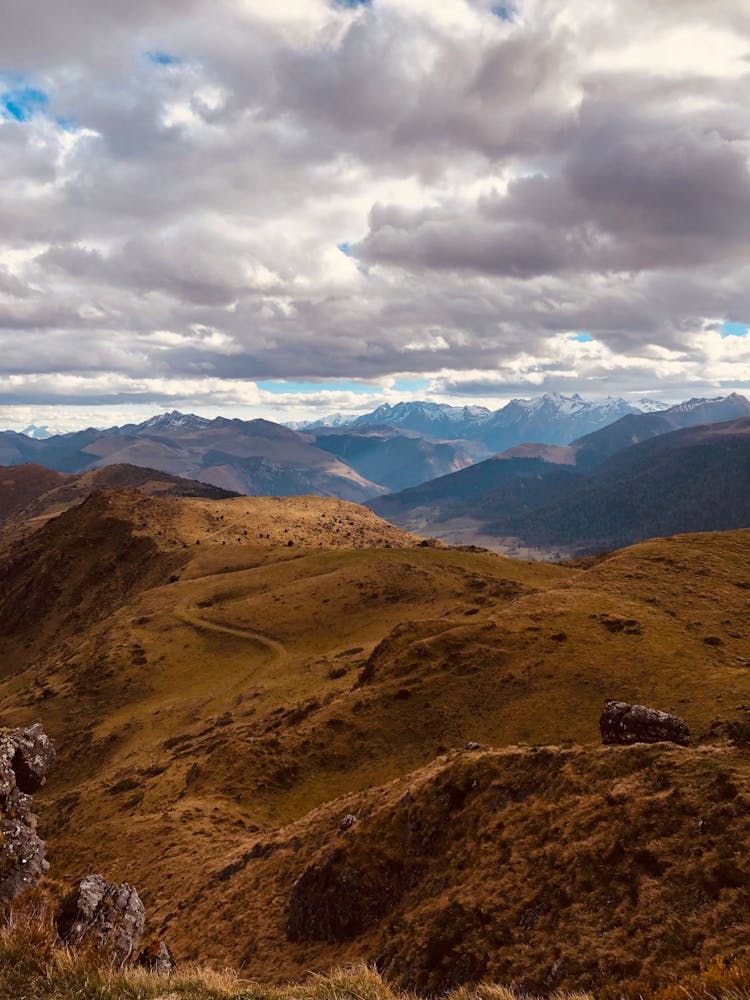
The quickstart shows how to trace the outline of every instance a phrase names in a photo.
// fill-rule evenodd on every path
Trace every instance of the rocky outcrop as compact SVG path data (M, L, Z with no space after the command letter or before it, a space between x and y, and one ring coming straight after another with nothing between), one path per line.
M110 951L115 962L121 965L138 956L146 920L145 908L135 888L126 883L120 884L110 884L102 875L89 875L82 880L63 902L56 920L59 935L66 943L75 944L90 942L100 949Z
M41 725L37 723L29 727L7 731L0 734L0 905L9 902L25 890L36 885L49 868L45 855L45 844L37 834L37 818L32 811L32 796L44 783L55 756L54 750Z
M682 746L690 746L690 732L686 723L681 719L658 710L640 705L633 705L619 701L607 701L599 722L603 745L627 745L639 743L673 742Z

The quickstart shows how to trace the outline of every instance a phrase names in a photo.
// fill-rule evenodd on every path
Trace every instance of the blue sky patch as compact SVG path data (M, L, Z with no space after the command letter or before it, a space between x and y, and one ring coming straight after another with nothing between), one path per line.
M325 391L347 391L360 394L370 394L373 390L372 386L368 386L352 381L322 381L318 382L306 381L274 381L257 381L257 386L261 389L279 395L294 393L315 393Z
M352 9L364 6L371 6L371 0L335 0L335 6Z
M570 336L569 339L572 341L580 343L588 343L593 342L594 338L589 334L584 332L580 332Z
M726 338L732 336L743 337L747 335L750 328L745 324L734 322L723 322L721 333L722 338Z
M501 4L493 4L490 9L491 13L502 20L510 22L514 17L514 11L512 7L506 4Z
M337 243L337 247L346 257L352 257L353 255L350 242L343 242L338 244Z
M7 120L11 119L20 122L27 122L45 109L49 103L49 97L39 89L28 86L22 86L3 92L0 96L0 115Z
M400 393L407 393L425 390L429 385L428 380L421 378L413 379L397 379L393 385L393 390Z
M165 51L161 50L152 50L145 53L147 59L156 65L163 66L169 66L177 64L180 62L179 58L171 55Z

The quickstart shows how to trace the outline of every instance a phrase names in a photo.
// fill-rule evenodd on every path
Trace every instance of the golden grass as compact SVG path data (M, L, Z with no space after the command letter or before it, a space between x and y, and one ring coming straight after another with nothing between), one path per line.
M53 923L54 901L49 893L38 889L11 903L0 931L0 995L5 1000L420 1000L417 994L397 989L370 966L360 963L334 969L325 974L309 974L303 982L278 986L252 982L233 969L215 970L191 962L165 977L137 967L118 967L94 948L64 946L57 937ZM639 988L630 983L627 991L619 989L616 982L597 992L556 990L534 995L515 987L490 982L467 985L441 993L441 1000L543 1000L595 1000L598 996L613 1000L748 1000L750 996L750 964L717 956L703 964L698 972L670 981L658 988Z
M44 622L6 640L0 685L3 723L13 726L41 718L60 749L59 762L36 802L54 873L67 880L95 870L138 886L155 928L185 957L242 965L248 975L290 977L378 954L378 940L337 950L322 942L294 950L284 939L283 914L303 856L336 834L336 812L358 812L374 801L367 788L401 780L404 793L445 750L475 740L490 746L599 744L597 718L606 697L643 702L685 716L699 740L714 744L744 720L750 698L746 604L750 578L750 531L656 540L616 554L587 570L508 559L491 554L423 547L373 518L350 505L324 500L154 501L138 497L119 497L108 512L121 525L116 547L109 526L68 517L66 531L49 529L50 551L35 553L33 536L19 569L18 606L55 577ZM518 889L477 873L466 849L466 891L489 895L497 913ZM286 846L253 861L236 879L213 881L256 847L304 840L299 857ZM615 790L600 790L604 804L638 802L641 778L615 776ZM575 820L568 846L572 855L588 835L587 817L575 816L575 801L559 823ZM152 542L154 553L133 564L127 591L109 586L109 578ZM90 581L97 583L96 622L75 615ZM554 801L542 802L528 824L557 825ZM89 560L89 572L73 585L54 576L60 564L76 571ZM590 747L580 761L584 773L596 765L599 754ZM257 899L245 880L257 870L264 881ZM647 901L660 887L645 876L638 884ZM686 821L693 830L702 814L697 801ZM540 918L541 933L553 942L557 929ZM706 747L706 769L724 765ZM519 847L533 835L519 827ZM408 924L397 931L403 943L411 933ZM723 914L726 900L706 904Z

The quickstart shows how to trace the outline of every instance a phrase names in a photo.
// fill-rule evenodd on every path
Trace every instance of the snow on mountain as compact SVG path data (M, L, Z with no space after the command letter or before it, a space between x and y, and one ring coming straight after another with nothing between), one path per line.
M667 409L669 409L671 404L658 400L646 397L642 397L635 401L635 405L643 412L661 412Z
M356 418L353 422L353 426L386 424L420 432L432 436L443 436L451 438L467 437L463 432L464 427L478 425L491 416L491 410L478 406L455 407L447 404L424 401L415 402L400 402L394 405L386 403L371 412ZM460 429L460 433L453 432L456 428Z
M18 433L20 433L35 440L45 440L51 437L58 432L53 430L50 430L48 426L40 426L31 424Z
M290 429L302 431L313 430L325 427L339 427L348 426L356 419L356 415L346 414L336 412L314 420L286 422L285 426L289 427Z
M429 437L447 440L463 439L479 442L490 452L502 451L525 442L543 442L549 444L564 444L607 425L626 415L664 409L668 406L649 399L631 402L614 396L590 402L577 393L570 395L552 392L533 398L516 398L494 412L480 406L457 407L446 404L423 401L382 405L375 410L354 419L352 426L384 424L417 432Z
M213 421L208 418L201 417L194 414L183 414L176 410L156 415L135 426L134 431L139 432L159 432L201 430L209 426Z

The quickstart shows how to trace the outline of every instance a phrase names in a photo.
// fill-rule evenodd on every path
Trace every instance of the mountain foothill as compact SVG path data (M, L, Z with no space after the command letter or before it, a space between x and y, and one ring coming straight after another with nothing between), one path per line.
M0 724L12 728L42 722L58 756L33 802L51 869L37 891L54 898L88 871L139 888L152 937L166 941L177 960L240 969L242 979L281 984L365 962L393 985L427 997L483 980L538 995L585 990L600 996L655 996L716 958L750 963L750 624L750 512L747 508L750 403L734 396L620 416L593 430L511 441L502 454L472 462L486 445L456 419L454 438L384 421L303 429L167 414L141 425L41 438L0 434ZM681 741L603 745L599 719L607 701L653 708L680 718ZM406 468L411 454L438 476L389 495L377 456ZM513 558L475 542L484 537L542 552L567 547L575 559ZM305 480L305 495L261 495L263 481L290 491ZM373 509L331 491L366 496ZM461 521L467 544L449 537ZM429 531L405 530L421 518Z

